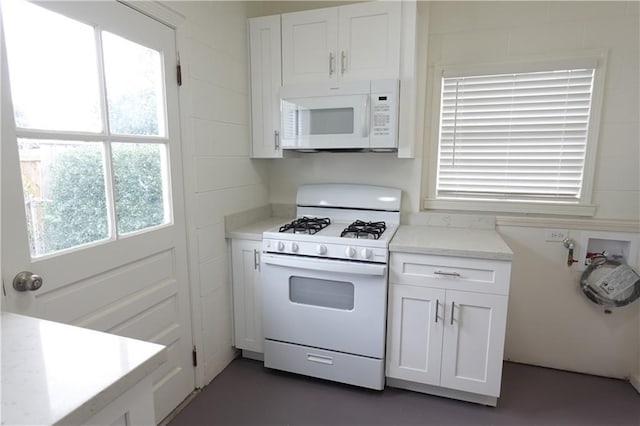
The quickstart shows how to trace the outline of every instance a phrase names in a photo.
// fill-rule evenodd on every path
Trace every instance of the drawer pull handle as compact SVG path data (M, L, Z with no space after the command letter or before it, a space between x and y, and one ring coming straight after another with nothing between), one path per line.
M459 274L461 273L453 272L435 271L434 274L437 275L442 275L447 276L458 277L462 276Z
M308 353L307 356L307 360L313 362L330 365L333 365L333 359L329 357L326 357L312 354Z
M451 310L451 317L450 324L453 325L454 319L454 313L455 301L452 301Z
M436 299L436 303L435 316L435 323L438 323L438 315L439 301L440 300Z

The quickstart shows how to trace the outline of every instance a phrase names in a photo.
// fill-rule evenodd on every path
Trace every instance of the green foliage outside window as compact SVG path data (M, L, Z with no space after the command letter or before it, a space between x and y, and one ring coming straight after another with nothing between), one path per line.
M99 150L81 147L60 153L50 170L50 183L48 200L43 207L43 228L47 253L108 238L108 227L104 175L98 171L102 170L102 154ZM118 230L120 234L138 230L164 222L162 179L159 149L158 145L114 144L113 155L114 193Z

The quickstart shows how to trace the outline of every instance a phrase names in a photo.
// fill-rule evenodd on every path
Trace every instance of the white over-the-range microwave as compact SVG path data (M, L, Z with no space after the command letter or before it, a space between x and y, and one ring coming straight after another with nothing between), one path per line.
M283 149L304 151L323 150L357 150L388 151L397 150L398 144L399 80L369 80L309 85L283 86L280 91L281 125L280 141Z

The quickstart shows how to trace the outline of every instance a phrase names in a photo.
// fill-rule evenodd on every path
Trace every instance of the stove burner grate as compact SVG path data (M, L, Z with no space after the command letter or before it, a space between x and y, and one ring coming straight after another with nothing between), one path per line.
M279 228L279 232L289 232L303 234L308 234L312 235L325 228L331 223L329 218L325 218L309 217L304 216L304 217L296 219L289 223L284 225Z
M357 220L345 228L342 232L340 236L350 238L363 238L378 239L383 234L386 229L386 225L384 221L376 222L366 222L359 220Z

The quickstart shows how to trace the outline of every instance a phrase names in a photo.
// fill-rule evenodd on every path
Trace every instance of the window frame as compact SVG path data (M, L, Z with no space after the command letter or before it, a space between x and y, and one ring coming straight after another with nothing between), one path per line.
M479 63L436 64L433 69L430 142L427 150L428 160L425 164L429 167L426 176L426 189L422 204L423 209L478 211L504 213L591 216L595 215L596 205L592 205L593 186L595 175L596 157L602 111L604 87L607 64L607 50L585 50L584 51L551 55L512 58L508 61ZM591 110L587 137L582 186L578 203L532 201L451 199L437 198L437 182L441 103L442 77L447 77L545 71L564 69L588 68L595 68L593 86Z

